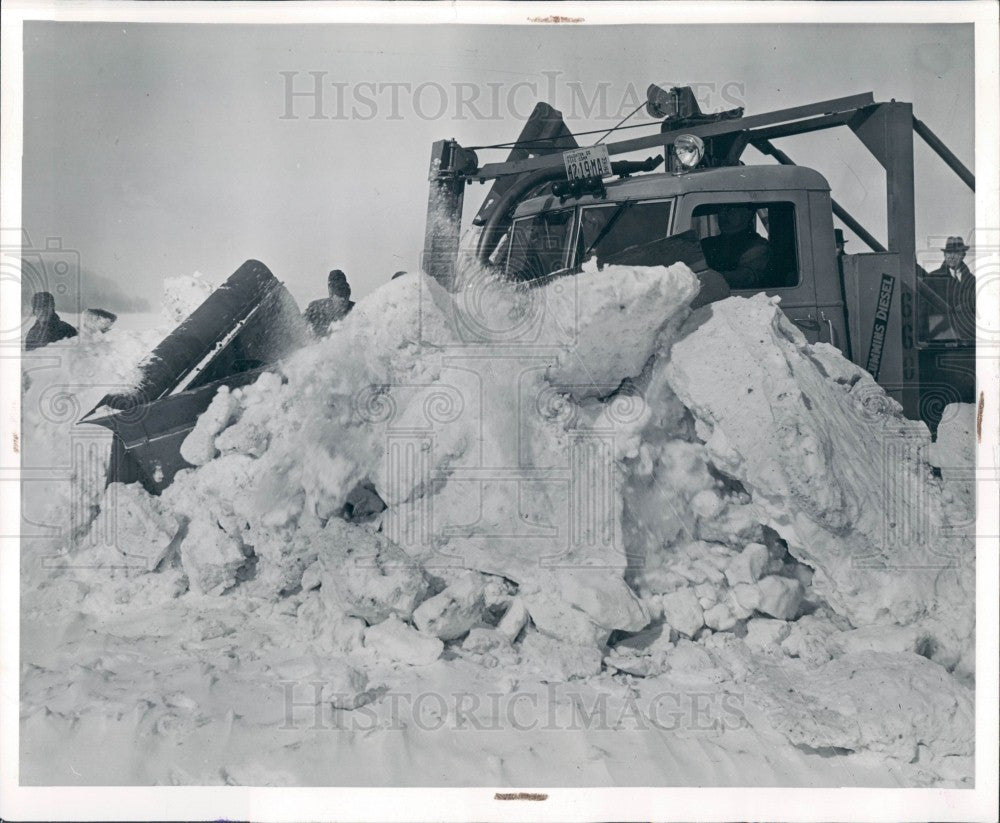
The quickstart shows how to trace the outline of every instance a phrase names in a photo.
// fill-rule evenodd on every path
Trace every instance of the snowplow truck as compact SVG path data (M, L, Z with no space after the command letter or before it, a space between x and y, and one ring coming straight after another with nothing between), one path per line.
M871 373L912 419L924 419L933 429L946 403L974 401L975 330L955 317L952 302L921 291L915 250L913 136L915 132L974 190L975 178L904 102L876 103L869 93L745 117L743 109L703 114L690 88L662 89L654 85L648 88L646 110L661 122L658 133L607 144L580 147L557 110L540 102L502 162L480 164L476 151L449 139L433 144L422 269L450 290L462 288L461 271L488 269L527 288L580 272L584 262L596 256L598 266L687 264L702 282L695 306L727 297L761 292L780 297L782 309L811 342L828 342ZM114 434L108 482L139 482L158 495L187 464L179 447L220 387L246 385L310 339L296 302L264 264L250 259L153 350L144 363L144 378L134 391L106 396L82 421L108 427ZM796 165L772 140L837 127L849 128L886 170L887 245L883 245L831 197L830 186L818 171ZM732 220L748 220L760 241L749 266L727 264L724 231ZM462 210L467 185L493 182L463 241ZM869 246L870 252L839 256L835 247L834 218ZM741 158L749 145L779 161L747 166ZM640 160L610 158L657 148L661 154Z
M923 419L933 430L948 402L975 402L975 309L925 289L916 257L914 205L914 134L920 137L973 192L975 177L924 123L916 119L908 102L876 103L871 92L749 116L739 109L705 115L688 87L666 89L650 85L645 110L661 121L658 134L580 147L558 110L539 102L504 161L480 164L476 148L465 148L454 140L437 141L432 150L423 268L449 289L462 288L461 273L470 263L495 269L506 278L529 286L579 272L584 261L596 256L597 264L668 265L683 260L703 284L696 305L734 295L766 294L780 297L780 307L810 342L828 342L872 375L913 419ZM885 170L886 244L880 241L831 196L830 185L818 171L798 165L771 141L834 128L850 129ZM461 225L465 187L490 181L493 185L473 221L471 236ZM835 220L866 244L869 252L840 254L835 244ZM745 255L724 236L732 223L743 222L759 240ZM745 150L751 146L777 162L746 165ZM611 158L652 149L661 154L638 161Z

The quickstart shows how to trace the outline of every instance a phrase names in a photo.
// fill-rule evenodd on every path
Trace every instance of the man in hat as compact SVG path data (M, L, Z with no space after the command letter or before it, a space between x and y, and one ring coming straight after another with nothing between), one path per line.
M314 333L318 337L324 336L328 333L330 324L341 319L347 315L356 304L350 300L351 289L343 270L335 269L328 274L328 297L313 301L308 305L304 314Z
M56 341L77 336L77 329L61 320L55 309L54 296L48 292L38 292L32 296L32 312L36 320L34 324L28 332L25 341L25 348L29 351L39 348Z
M976 279L963 260L968 249L960 236L948 237L943 249L944 261L940 267L929 273L920 272L918 291L919 340L922 344L918 354L918 364L922 387L947 402L973 403L976 398ZM937 430L943 405L931 404L924 418L933 433Z
M963 260L968 249L960 236L948 237L943 249L944 261L940 267L921 278L920 286L921 328L924 342L945 341L975 341L975 308L976 286L975 277Z

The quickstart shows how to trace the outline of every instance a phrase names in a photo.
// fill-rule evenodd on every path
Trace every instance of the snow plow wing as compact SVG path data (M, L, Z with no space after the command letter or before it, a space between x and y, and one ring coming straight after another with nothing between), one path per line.
M248 260L148 355L142 364L143 376L138 386L131 392L106 395L80 422L101 425L115 433L107 482L138 482L155 495L169 485L177 471L190 465L180 456L180 445L222 385L233 387L249 384L276 362L304 344L308 333L297 304L279 280L260 261Z

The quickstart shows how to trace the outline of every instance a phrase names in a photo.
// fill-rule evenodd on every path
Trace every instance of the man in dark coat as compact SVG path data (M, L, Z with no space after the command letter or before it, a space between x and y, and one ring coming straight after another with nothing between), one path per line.
M976 337L975 314L976 284L975 277L964 261L965 254L969 247L965 245L961 237L954 236L948 238L943 249L944 261L940 267L922 277L919 288L921 327L922 342L962 341L974 342Z
M350 300L351 290L345 274L342 270L337 269L330 272L328 276L328 297L313 301L307 306L304 316L316 336L321 337L328 333L330 324L345 317L353 308L355 303Z
M747 206L733 204L724 206L717 217L721 234L703 239L701 244L708 267L722 274L729 286L734 289L752 289L761 287L770 263L770 244L754 230L754 210Z
M39 348L56 341L77 336L77 329L61 320L55 309L54 296L48 292L40 292L34 294L32 298L32 311L36 321L26 335L25 348L29 351Z
M933 433L936 429L945 403L961 402L972 403L976 401L976 278L963 260L968 248L959 236L948 237L942 250L945 259L942 265L930 273L918 272L918 308L920 349L918 355L921 391L936 402L922 402L922 415Z

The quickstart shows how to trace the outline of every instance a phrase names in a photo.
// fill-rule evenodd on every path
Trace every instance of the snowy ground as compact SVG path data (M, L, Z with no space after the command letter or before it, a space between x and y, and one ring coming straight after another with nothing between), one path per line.
M969 457L966 409L947 416L935 454L923 426L911 424L871 380L827 346L810 346L767 298L729 300L689 313L697 283L686 268L606 269L524 295L484 282L456 302L418 274L394 280L366 298L327 340L308 347L251 388L221 393L183 446L192 464L159 499L135 487L105 486L94 462L24 486L27 537L22 542L21 782L25 784L494 785L972 786L974 639L970 496L954 464ZM74 414L52 412L55 397L84 413L107 389L135 379L137 364L172 322L164 318L158 329L117 328L97 339L53 345L54 365L27 374L23 426L25 465L61 465L80 441ZM201 292L192 281L175 290L174 318ZM376 489L387 510L365 508L360 488ZM107 440L86 440L98 457Z

